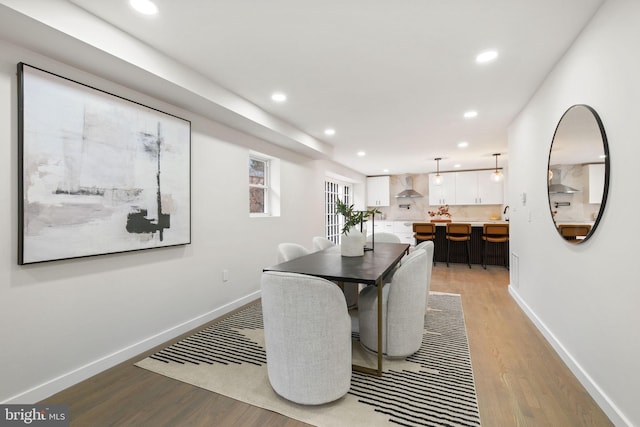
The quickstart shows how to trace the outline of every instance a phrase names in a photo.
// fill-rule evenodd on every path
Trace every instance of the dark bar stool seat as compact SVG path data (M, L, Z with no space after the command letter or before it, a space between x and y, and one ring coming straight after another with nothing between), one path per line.
M484 245L482 261L483 268L486 269L487 263L487 248L489 243L498 243L506 244L509 240L509 224L483 224L483 231L482 240L484 241ZM508 270L508 254L506 250L504 252L504 265Z
M427 223L413 223L413 229L416 246L424 241L433 241L435 245L436 231L436 224L429 222ZM435 256L434 254L433 259L433 265L436 265Z
M461 242L465 243L468 267L471 268L470 258L470 245L472 230L471 224L467 223L447 223L446 226L447 252L447 266L449 266L449 259L451 242Z

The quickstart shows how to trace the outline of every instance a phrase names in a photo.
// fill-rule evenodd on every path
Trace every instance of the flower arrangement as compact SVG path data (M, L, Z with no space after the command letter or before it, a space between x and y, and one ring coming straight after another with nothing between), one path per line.
M428 215L431 217L444 217L451 218L451 214L449 211L449 205L442 205L435 211L428 211Z

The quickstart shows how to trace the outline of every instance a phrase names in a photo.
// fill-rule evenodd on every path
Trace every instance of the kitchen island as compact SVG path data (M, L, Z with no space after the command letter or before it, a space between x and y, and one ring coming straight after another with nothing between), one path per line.
M482 265L482 254L484 250L484 240L482 240L482 231L484 224L507 224L509 222L492 220L486 221L454 221L471 224L471 264L478 264ZM504 243L488 243L486 265L505 265L505 258L508 264L509 256L509 242ZM438 262L447 263L447 246L448 242L446 236L446 223L436 223L436 234L434 259ZM464 245L454 241L451 245L451 252L449 256L449 263L467 263L467 256Z
M482 260L484 248L484 241L482 240L483 226L486 223L508 223L504 221L491 220L483 222L477 221L454 221L468 223L472 225L472 231L470 245L470 260L471 264L482 264ZM436 237L434 242L435 248L434 257L437 262L446 263L447 259L446 223L436 223ZM486 265L504 265L505 259L509 259L509 242L502 244L488 244ZM451 246L450 263L467 263L465 248L463 244L453 242Z
M412 226L413 222L429 222L429 220L372 220L375 233L383 232L396 234L400 238L402 243L417 244L413 235ZM487 220L483 221L482 220L456 220L455 222L471 223L472 227L472 232L470 245L471 253L471 264L482 264L482 255L484 248L484 241L482 240L483 226L486 223L505 224L509 222L498 220ZM445 223L436 223L436 238L434 242L435 248L434 257L437 262L446 263L447 251L446 228ZM489 244L487 250L487 265L504 265L504 259L509 253L509 243L504 244ZM466 263L466 255L464 245L454 243L451 246L450 263Z

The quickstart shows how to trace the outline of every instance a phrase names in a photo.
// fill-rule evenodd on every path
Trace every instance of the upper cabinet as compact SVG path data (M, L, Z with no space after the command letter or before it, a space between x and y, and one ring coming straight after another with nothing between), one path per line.
M589 198L588 202L591 204L599 204L602 202L605 184L605 163L599 164L588 164L588 192Z
M457 205L486 205L503 204L504 198L504 187L503 182L495 182L490 179L491 171L483 170L478 171L474 171L456 172L456 187L455 200Z
M476 171L469 172L455 172L456 181L455 196L456 204L463 205L471 205L478 204L478 179Z
M504 201L504 185L502 181L498 183L491 181L490 177L491 171L487 170L473 171L440 173L442 177L442 184L435 184L435 174L429 174L429 205L501 205Z
M367 206L372 206L376 207L381 206L390 206L390 176L376 176L367 178Z
M455 205L456 203L455 195L456 185L456 178L455 173L440 173L442 181L439 185L435 181L436 174L429 174L429 205Z

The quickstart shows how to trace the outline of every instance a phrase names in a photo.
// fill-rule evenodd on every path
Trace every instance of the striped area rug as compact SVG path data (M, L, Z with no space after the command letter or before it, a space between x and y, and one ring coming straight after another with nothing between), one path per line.
M256 304L138 362L137 366L258 406L265 408L316 426L354 426L391 425L418 426L481 426L463 314L459 295L430 293L422 346L417 353L402 361L385 360L383 377L377 377L353 371L350 392L343 398L329 404L310 407L289 402L274 393L268 382L261 309L260 304ZM374 359L370 353L359 351L358 335L354 333L354 358Z

